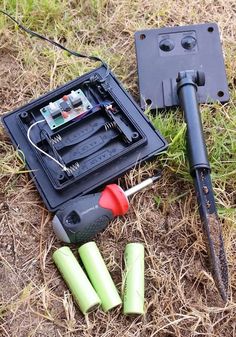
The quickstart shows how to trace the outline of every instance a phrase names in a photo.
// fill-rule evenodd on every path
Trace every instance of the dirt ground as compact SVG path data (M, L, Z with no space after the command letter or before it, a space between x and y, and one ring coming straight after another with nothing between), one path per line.
M133 170L121 181L122 187L128 187L140 181L158 167L164 166L162 179L152 187L131 198L131 205L128 215L116 220L101 234L97 236L96 241L120 293L122 288L123 254L125 246L128 242L143 242L145 246L145 315L141 317L125 317L119 308L105 314L99 309L84 317L75 305L71 296L52 260L52 253L63 244L54 237L51 225L52 215L46 210L28 173L24 173L24 169L4 129L0 127L1 178L0 183L0 261L1 265L0 278L0 337L96 337L177 337L204 336L231 337L236 336L236 225L235 221L236 185L235 172L230 174L230 183L218 179L214 186L222 223L230 277L229 300L225 305L218 294L209 270L208 258L196 205L196 199L191 179L178 172L175 165L165 164L165 155L145 167ZM108 57L115 72L134 96L138 97L133 35L136 29L204 22L218 22L224 47L227 72L231 94L231 102L221 111L226 115L232 113L236 117L236 59L236 1L178 1L171 3L163 0L157 4L153 1L134 2L120 1L104 1L97 19L97 28L101 27L99 35L91 26L91 42L86 41L88 28L84 30L81 38L88 48L93 48L95 42L101 42L105 59L107 47ZM0 38L0 108L1 114L14 109L45 92L68 80L67 75L56 80L56 72L52 75L50 66L45 65L45 73L41 72L44 67L42 55L32 66L21 49L33 42L25 42L25 34L21 33L13 34L15 27L9 25L8 29L3 29ZM105 31L100 19L109 13L110 35L107 26ZM76 1L68 1L68 11L76 12ZM89 11L84 17L79 14L83 24L92 15ZM235 153L229 153L227 160L235 161ZM34 44L41 46L42 42L34 39ZM77 255L76 246L72 246L73 252ZM233 132L234 143L236 135ZM115 52L116 58L111 56Z

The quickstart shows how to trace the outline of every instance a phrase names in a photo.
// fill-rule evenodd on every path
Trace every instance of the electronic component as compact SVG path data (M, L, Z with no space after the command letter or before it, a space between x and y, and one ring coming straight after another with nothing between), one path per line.
M52 112L51 115L52 118L55 119L61 116L62 114L61 110L57 110L59 111Z
M61 115L62 115L64 119L68 118L69 117L69 113L65 111L62 111Z
M23 152L29 171L44 202L49 210L55 211L68 201L77 196L86 194L121 176L127 171L143 161L148 160L167 147L167 143L142 112L132 98L111 72L107 64L97 56L91 56L69 49L57 42L27 28L5 11L0 10L0 12L8 17L22 30L28 34L41 39L77 57L89 59L94 62L101 62L102 66L84 75L6 115L2 120L15 146ZM72 157L69 168L65 166L64 159L73 146L77 146L81 142L87 140L84 145L91 145L89 139L101 131L110 133L111 139L107 141L97 138L97 142L103 142L102 147L98 144L96 152L76 161L76 157L83 157L81 152ZM113 116L109 116L105 110L106 104L111 105L111 111L118 119L114 120ZM66 111L61 108L60 103L65 102L71 107L66 106ZM104 119L105 124L101 125L101 115ZM111 133L118 133L112 140ZM53 144L57 144L59 151Z
M73 91L71 91L71 95L70 93L69 98L74 108L79 106L83 104L81 103L83 103L81 98L79 94L77 92Z
M13 141L24 153L29 170L44 201L49 210L56 211L66 202L77 196L91 192L123 175L126 171L145 160L149 160L158 153L166 149L167 143L153 126L140 109L114 76L110 74L106 82L100 82L106 75L107 67L100 67L74 80L15 111L3 117L3 122ZM70 111L62 111L60 105L64 101L71 107ZM58 111L59 106L61 116L54 118L50 115ZM98 78L98 82L89 82L92 77ZM81 105L75 108L73 104L79 104L79 96L82 101ZM67 123L73 113L75 114L71 122Z
M56 101L50 103L46 106L40 109L41 114L42 114L50 128L52 130L62 126L72 120L78 117L92 108L92 105L85 95L81 89L76 90L72 90L69 95L64 95Z
M67 112L71 110L71 108L69 104L65 101L62 101L60 104L60 106L62 110L62 111L66 111Z
M49 105L49 107L51 114L55 114L56 116L56 114L61 112L61 110L59 106L55 103L50 102Z

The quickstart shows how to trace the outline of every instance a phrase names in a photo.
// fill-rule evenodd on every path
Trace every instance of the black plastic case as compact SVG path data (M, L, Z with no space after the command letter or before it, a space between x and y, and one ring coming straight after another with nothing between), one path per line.
M153 126L124 88L120 84L111 72L105 82L90 82L91 77L103 78L107 70L102 66L72 81L12 112L3 117L3 123L15 146L24 152L27 165L46 206L51 211L55 211L66 202L77 196L86 194L120 177L128 170L143 161L148 160L166 148L168 144L165 140ZM71 171L65 172L55 163L32 146L27 137L27 131L32 124L43 119L40 110L48 104L77 89L82 90L95 108L81 119L75 120L53 130L45 123L35 125L31 132L31 137L36 145L54 157L61 159L69 165ZM113 111L105 109L107 102L112 103ZM73 139L81 140L71 146ZM87 132L86 137L83 135Z
M141 108L145 108L147 104L153 109L163 109L179 105L176 86L177 86L176 79L179 71L190 70L201 71L205 73L206 82L204 86L198 88L198 103L210 103L215 101L226 102L229 100L229 93L222 50L219 31L217 24L212 23L175 27L168 27L156 29L148 29L135 32L135 41L138 71Z

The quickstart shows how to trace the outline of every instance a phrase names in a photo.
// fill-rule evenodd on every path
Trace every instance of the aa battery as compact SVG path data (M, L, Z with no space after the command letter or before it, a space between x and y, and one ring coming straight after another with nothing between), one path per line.
M123 310L124 314L144 314L144 248L143 244L139 243L130 243L126 245L124 256L125 266L124 282L123 305Z
M53 259L64 279L75 299L77 303L83 314L85 314L90 311L91 311L101 304L101 302L98 296L92 286L86 275L79 264L69 247L62 247L55 251L53 255Z
M110 275L103 259L95 242L88 242L80 247L78 251L84 266L91 282L93 286L101 300L102 307L105 312L121 304L122 302L117 290L112 279Z

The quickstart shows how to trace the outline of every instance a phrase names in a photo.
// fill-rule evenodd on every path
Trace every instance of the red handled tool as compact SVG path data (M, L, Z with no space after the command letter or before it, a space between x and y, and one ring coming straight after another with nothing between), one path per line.
M158 175L147 179L139 184L125 191L119 186L115 184L107 185L101 193L92 194L76 198L66 203L56 214L53 219L53 227L58 238L65 242L72 243L82 243L90 240L97 234L106 228L110 222L114 217L126 214L129 208L129 204L128 197L150 185L160 178L160 175Z

